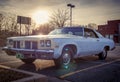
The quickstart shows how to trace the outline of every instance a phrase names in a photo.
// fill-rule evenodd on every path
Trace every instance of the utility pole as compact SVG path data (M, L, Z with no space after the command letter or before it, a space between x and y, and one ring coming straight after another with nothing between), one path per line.
M74 6L76 5L68 4L67 5L69 8L70 6L70 26L72 26L72 8L76 7Z

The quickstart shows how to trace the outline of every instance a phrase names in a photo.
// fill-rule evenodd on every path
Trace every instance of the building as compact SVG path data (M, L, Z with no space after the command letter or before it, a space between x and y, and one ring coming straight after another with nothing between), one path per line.
M120 43L120 20L112 20L108 21L106 25L98 25L98 30L101 34L107 38L113 39L115 42L116 43Z

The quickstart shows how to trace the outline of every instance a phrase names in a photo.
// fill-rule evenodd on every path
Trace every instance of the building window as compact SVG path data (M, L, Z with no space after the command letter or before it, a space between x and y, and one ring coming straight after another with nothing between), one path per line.
M110 38L111 39L113 40L113 35L111 33Z
M106 38L109 38L109 35L105 35Z

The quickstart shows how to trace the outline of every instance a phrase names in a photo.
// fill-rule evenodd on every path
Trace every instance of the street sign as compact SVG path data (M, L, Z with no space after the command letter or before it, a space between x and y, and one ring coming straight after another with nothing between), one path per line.
M17 17L17 23L24 24L32 25L31 24L31 18L30 17L18 16Z
M19 23L20 25L20 36L21 34L21 24L23 24L31 25L31 18L30 17L18 16L17 17L17 23ZM29 29L28 28L28 30L29 30ZM29 34L29 33L28 32L28 34Z

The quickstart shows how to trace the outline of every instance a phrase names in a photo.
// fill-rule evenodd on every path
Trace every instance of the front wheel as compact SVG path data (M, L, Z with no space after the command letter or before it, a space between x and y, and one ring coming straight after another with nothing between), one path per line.
M72 60L73 50L69 47L65 47L63 50L61 55L60 58L54 60L56 67L64 67L62 68L67 67L68 67L70 63Z
M34 58L28 58L26 59L21 59L21 61L27 64L33 63L35 60Z
M8 54L7 55L11 56L15 56L16 53L10 50L6 50L4 51Z
M105 47L102 52L103 53L101 53L98 55L100 60L105 60L107 56L107 49Z

